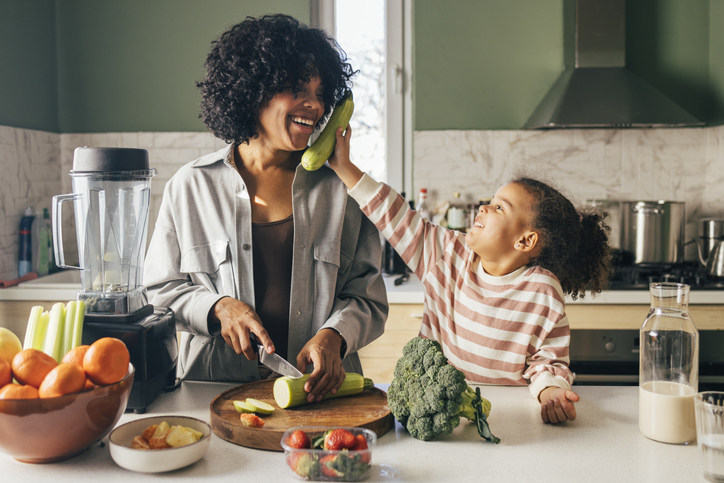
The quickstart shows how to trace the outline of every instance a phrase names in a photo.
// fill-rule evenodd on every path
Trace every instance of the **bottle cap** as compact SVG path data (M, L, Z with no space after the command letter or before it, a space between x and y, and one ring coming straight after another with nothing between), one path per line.
M27 206L24 212L24 216L34 216L34 211L32 207L31 206Z

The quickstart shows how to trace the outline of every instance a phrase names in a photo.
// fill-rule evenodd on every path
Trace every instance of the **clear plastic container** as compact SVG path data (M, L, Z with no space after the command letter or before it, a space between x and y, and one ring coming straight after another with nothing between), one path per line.
M653 440L666 443L683 444L696 440L696 430L694 414L694 397L698 390L699 344L699 334L689 315L688 308L690 286L685 284L671 283L650 283L651 308L640 330L639 419L639 427L642 434Z
M368 448L364 450L354 451L345 450L303 449L293 448L288 445L289 438L295 431L300 430L307 434L312 442L318 437L324 435L328 430L339 429L338 427L304 426L289 428L282 436L281 445L285 452L286 462L292 474L298 478L313 481L362 481L368 477L371 466L372 449L376 443L377 437L373 431L363 428L342 427L354 435L363 435L367 442Z

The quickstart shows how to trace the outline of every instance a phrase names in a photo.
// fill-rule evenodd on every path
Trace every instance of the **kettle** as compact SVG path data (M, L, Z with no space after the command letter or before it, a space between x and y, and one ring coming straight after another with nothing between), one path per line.
M710 251L706 260L702 256L700 248L699 251L700 262L706 266L706 275L712 278L724 278L724 240L718 240Z
M700 263L705 266L707 276L714 278L724 278L724 220L704 219L706 220L699 220L699 236L697 246Z

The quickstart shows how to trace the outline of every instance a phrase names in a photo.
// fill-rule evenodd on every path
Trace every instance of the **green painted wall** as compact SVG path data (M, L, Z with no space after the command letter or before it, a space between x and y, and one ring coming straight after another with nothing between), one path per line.
M523 125L563 69L563 9L561 0L472 0L464 1L414 0L414 62L415 130L465 129L517 129Z
M287 13L307 24L309 20L309 2L297 0L143 0L58 0L59 122L61 132L148 131L204 131L205 127L198 117L200 96L194 83L203 76L203 63L214 39L228 27L248 16L257 16L269 13Z
M58 106L56 57L55 0L0 0L0 125L7 125L16 127L54 132L58 132Z
M563 0L516 0L454 1L416 0L414 5L415 47L415 130L467 129L518 129L524 124L558 77L563 67ZM723 38L720 27L724 18L722 0L628 0L627 5L627 66L696 116L705 120L712 119L712 91L724 92Z
M710 8L710 47L709 56L710 72L711 114L710 116L711 124L724 125L724 28L724 1L718 0L712 0Z
M194 84L203 74L203 63L211 42L224 29L246 16L285 11L306 23L309 19L309 0L0 0L0 125L59 132L154 131L205 131L205 127L198 117L200 96ZM419 130L467 129L518 129L523 125L563 69L563 5L565 0L414 0L414 129ZM628 0L627 5L627 65L696 116L715 124L724 124L724 4L724 0Z
M709 0L636 0L627 2L626 16L627 66L697 118L705 120L710 119L709 58Z

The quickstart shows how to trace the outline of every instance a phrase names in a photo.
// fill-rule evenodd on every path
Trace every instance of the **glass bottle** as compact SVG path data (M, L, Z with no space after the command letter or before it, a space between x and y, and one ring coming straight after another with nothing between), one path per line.
M678 283L650 283L651 308L640 330L639 416L639 429L646 437L659 442L681 444L692 442L696 437L694 409L694 396L698 391L699 349L699 334L689 315L688 307L690 286Z
M466 210L461 200L461 194L458 192L453 192L453 199L449 206L447 213L447 227L454 230L465 231L466 225Z
M427 200L427 188L421 188L419 192L419 196L417 205L415 209L421 215L423 219L429 220L431 219L430 214L429 206Z

